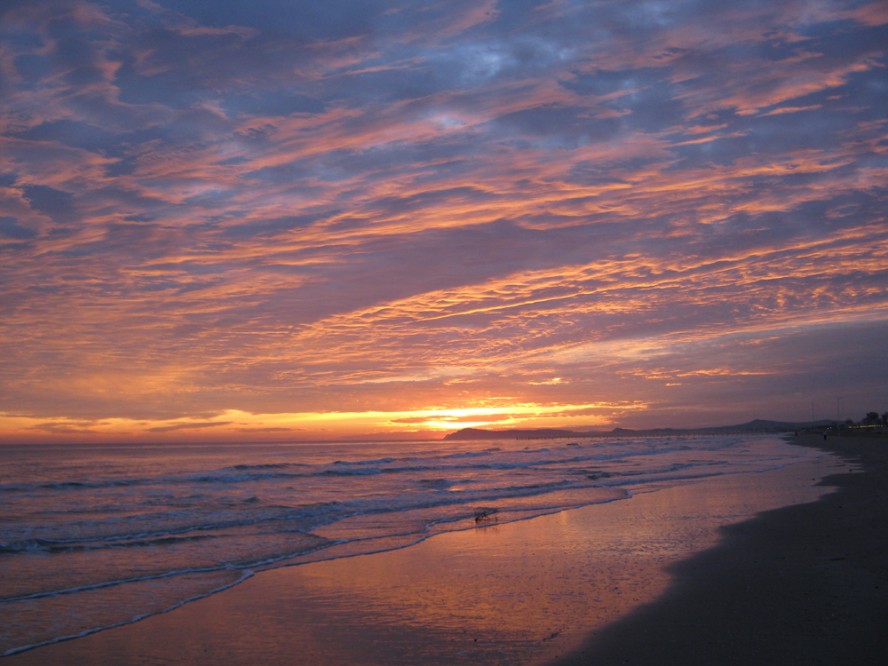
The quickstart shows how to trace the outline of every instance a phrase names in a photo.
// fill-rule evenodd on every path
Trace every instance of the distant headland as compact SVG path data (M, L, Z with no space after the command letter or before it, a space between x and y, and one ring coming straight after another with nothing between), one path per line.
M621 428L615 428L609 431L579 431L559 429L518 429L490 430L474 428L466 428L448 434L442 439L447 440L533 439L588 438L630 436L659 436L697 434L754 433L778 433L833 426L836 422L828 420L811 421L799 423L756 419L743 424L689 429L661 428L637 430Z

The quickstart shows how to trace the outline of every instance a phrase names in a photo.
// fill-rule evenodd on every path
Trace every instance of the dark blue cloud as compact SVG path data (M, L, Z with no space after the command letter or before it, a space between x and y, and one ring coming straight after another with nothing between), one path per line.
M33 209L45 213L54 218L62 219L73 217L72 204L74 198L72 194L52 187L41 185L26 185L22 188L25 198Z
M227 96L223 103L223 108L229 113L235 115L248 114L278 116L288 116L292 114L313 114L323 112L327 106L323 100L286 89L263 92L249 92L237 93Z
M44 55L35 53L27 53L16 57L14 62L17 72L22 76L32 80L39 80L51 75L54 70L54 66L50 58Z
M37 234L32 229L22 226L16 218L9 216L0 216L0 236L11 239L20 240L26 240L34 238Z
M11 133L12 136L35 141L56 141L63 144L88 150L99 153L114 149L119 135L104 128L90 124L73 120L64 119L40 124L20 133Z
M590 116L584 107L566 107L551 105L522 110L501 115L491 122L495 134L501 132L517 141L540 139L552 139L552 148L575 148L589 142L606 139L614 135L621 126L620 120L614 118L598 119Z

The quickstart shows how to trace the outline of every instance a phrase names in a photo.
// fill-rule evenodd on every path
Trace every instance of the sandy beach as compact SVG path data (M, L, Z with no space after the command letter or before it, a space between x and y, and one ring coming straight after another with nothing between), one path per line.
M816 663L820 655L829 655L830 663L865 663L836 658L860 648L861 656L878 642L875 616L884 548L870 537L884 526L870 508L881 474L872 463L816 484L816 479L849 469L831 456L763 473L728 475L637 494L633 499L556 513L529 520L441 534L409 548L262 572L237 587L143 621L8 657L9 664L342 664L543 664L567 658L566 664L677 663ZM750 522L749 517L792 503L793 507L768 512ZM817 647L819 641L831 642L833 653Z
M831 451L860 469L828 477L822 482L839 489L815 502L766 512L749 521L724 528L724 539L718 546L670 568L676 579L663 597L592 636L583 648L557 664L564 666L587 664L667 665L756 664L883 664L888 645L884 622L888 614L888 438L822 437L812 435L795 438L796 443Z

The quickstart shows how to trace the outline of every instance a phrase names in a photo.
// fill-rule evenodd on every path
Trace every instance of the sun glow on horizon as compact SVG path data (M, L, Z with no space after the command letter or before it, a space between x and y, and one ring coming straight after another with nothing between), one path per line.
M442 407L397 411L269 413L254 413L232 409L210 416L189 416L165 419L106 418L91 420L61 417L47 418L0 413L0 429L7 434L6 441L80 440L95 439L102 441L125 438L142 440L217 439L223 440L256 438L283 439L325 438L369 434L435 434L472 427L566 427L570 425L605 426L614 423L614 414L647 408L645 404L624 402L571 404L505 403L472 407Z
M371 438L435 438L457 429L703 427L762 418L797 421L835 416L835 398L881 411L888 368L882 351L888 335L887 89L888 17L883 0L822 0L815 11L798 11L797 3L669 3L668 21L646 6L628 13L620 4L548 2L487 12L492 2L400 3L291 3L285 16L256 3L113 0L0 3L0 254L0 442L307 441Z

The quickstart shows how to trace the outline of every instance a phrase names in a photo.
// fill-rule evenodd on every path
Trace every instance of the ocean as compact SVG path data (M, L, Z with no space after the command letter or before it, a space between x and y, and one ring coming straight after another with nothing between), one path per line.
M406 548L443 532L477 530L581 507L631 501L641 494L725 475L758 474L817 457L817 451L789 445L777 437L721 435L717 436L587 438L572 440L423 441L403 442L85 445L0 445L0 655L10 655L135 622L227 590L264 570Z

